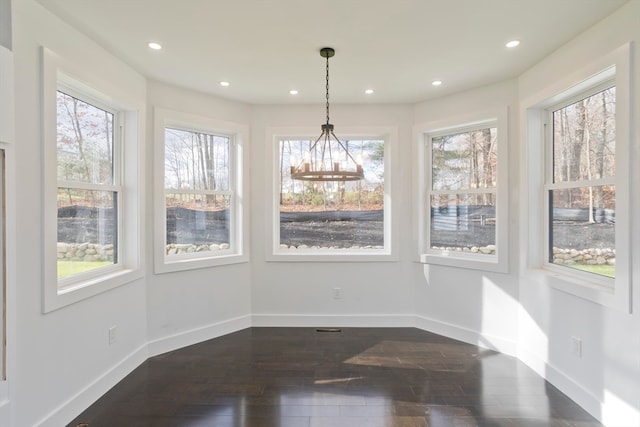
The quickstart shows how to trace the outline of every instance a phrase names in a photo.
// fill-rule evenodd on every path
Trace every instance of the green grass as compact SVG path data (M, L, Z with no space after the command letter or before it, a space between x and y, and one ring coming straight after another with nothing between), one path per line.
M597 274L608 277L615 278L615 265L590 265L578 264L574 264L569 267L584 271Z
M71 261L57 260L57 275L58 279L70 276L103 267L114 264L109 261Z

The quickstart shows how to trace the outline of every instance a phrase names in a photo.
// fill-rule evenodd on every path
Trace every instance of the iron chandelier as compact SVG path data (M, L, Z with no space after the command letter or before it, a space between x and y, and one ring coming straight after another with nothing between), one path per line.
M334 132L334 125L330 123L329 108L329 58L335 56L335 50L329 47L325 47L320 50L320 55L326 59L326 123L321 125L322 134L311 145L301 162L296 165L291 165L291 178L295 180L310 181L335 181L339 182L360 180L364 178L362 163L355 160L348 149L348 144L341 142Z

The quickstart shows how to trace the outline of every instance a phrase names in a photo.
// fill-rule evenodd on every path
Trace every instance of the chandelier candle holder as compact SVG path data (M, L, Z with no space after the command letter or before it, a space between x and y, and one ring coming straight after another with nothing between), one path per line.
M320 50L320 55L326 59L326 123L321 125L321 135L311 145L304 158L294 167L295 161L291 157L291 178L295 180L308 181L331 181L338 182L363 180L364 174L361 159L356 160L348 150L348 143L341 142L334 132L334 125L330 124L329 107L329 58L335 56L335 49L326 47Z

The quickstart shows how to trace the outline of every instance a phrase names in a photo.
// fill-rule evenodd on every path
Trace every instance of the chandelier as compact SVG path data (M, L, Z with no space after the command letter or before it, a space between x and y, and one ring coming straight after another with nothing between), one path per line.
M329 113L329 58L335 56L335 49L326 47L320 50L320 55L326 59L326 123L321 125L322 134L311 145L301 162L294 166L292 160L291 171L291 178L295 180L310 181L335 181L339 182L360 180L364 178L362 161L356 161L349 151L348 146L339 140L333 131L334 127L330 122Z

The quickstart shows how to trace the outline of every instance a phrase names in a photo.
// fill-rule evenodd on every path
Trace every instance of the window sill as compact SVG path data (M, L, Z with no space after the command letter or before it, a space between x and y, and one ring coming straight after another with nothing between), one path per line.
M44 295L43 312L47 313L64 307L126 284L130 283L143 277L142 269L123 269L96 277L70 284L59 290L57 287L49 286L45 286Z
M545 284L551 288L572 296L607 307L617 309L631 314L629 287L617 285L618 279L609 279L605 277L589 277L589 273L579 274L581 272L567 272L559 271L552 265L547 267L527 270L528 275L537 282Z
M188 258L179 258L169 261L165 260L156 263L154 270L155 274L160 274L206 268L216 267L235 264L246 263L249 261L248 255L231 253L224 255L219 255L215 257L199 258L192 257Z

